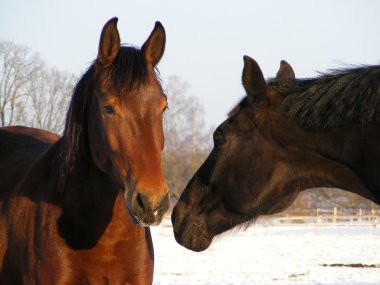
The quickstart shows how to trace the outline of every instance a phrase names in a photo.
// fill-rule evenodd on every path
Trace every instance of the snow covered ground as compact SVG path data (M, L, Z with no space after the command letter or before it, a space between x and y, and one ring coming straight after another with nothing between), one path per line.
M244 231L229 233L213 242L212 246L204 252L198 253L187 250L175 242L170 222L168 220L159 226L151 228L155 250L155 268L154 285L185 285L189 284L216 285L248 284L253 285L286 285L290 284L303 285L380 285L380 228L371 226L351 226L317 227L313 225L297 226L271 226L255 225ZM377 267L367 268L322 266L326 264L361 264Z

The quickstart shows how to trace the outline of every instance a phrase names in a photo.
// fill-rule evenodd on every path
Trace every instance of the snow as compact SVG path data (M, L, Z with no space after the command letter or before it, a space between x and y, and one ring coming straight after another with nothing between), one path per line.
M287 285L291 284L302 285L369 285L380 284L380 228L372 225L350 226L317 226L313 224L300 226L283 226L255 225L244 231L237 232L232 231L213 242L210 248L203 252L197 253L187 250L175 242L169 219L159 226L151 228L155 251L155 266L154 285L177 285L196 284L209 285L256 284ZM323 266L323 264L357 264L374 265L378 268L363 268Z

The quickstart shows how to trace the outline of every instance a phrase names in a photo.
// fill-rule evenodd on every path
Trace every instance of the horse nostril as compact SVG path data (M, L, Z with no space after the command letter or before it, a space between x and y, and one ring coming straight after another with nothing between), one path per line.
M138 206L143 210L145 210L146 206L145 208L144 201L144 199L140 193L138 193L136 198L137 200Z
M168 209L169 205L169 201L168 196L167 196L158 203L156 204L152 203L150 199L146 196L140 192L136 191L134 197L134 208L137 214L144 215L147 217L150 216L150 218L157 219L159 219L162 215Z

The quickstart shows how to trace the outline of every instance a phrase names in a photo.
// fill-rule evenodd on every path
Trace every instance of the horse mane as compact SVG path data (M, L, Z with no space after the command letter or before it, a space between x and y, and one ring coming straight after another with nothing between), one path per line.
M347 69L337 70L333 70L316 78L300 79L295 81L283 80L273 80L268 82L268 86L279 92L283 95L281 105L286 114L296 119L303 128L307 130L320 131L331 131L339 129L345 129L357 126L364 126L370 124L380 124L380 66L366 66Z
M60 176L63 181L72 173L78 160L87 161L90 159L90 155L88 135L88 114L95 86L101 84L117 96L122 98L126 91L133 89L148 82L148 71L146 62L144 57L140 50L131 46L122 46L117 57L112 64L103 71L101 77L96 71L96 61L93 62L88 69L79 80L74 89L72 97L66 117L66 122L61 142L62 143L60 157Z

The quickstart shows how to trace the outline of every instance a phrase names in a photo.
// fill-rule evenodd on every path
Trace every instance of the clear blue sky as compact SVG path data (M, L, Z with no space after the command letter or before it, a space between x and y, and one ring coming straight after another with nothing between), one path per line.
M276 1L236 0L232 1L196 0L189 1L161 0L144 1L140 0L129 1L71 0L1 0L0 5L0 40L7 40L26 45L39 54L48 64L80 76L96 55L101 28L108 19L115 16L119 18L118 28L123 42L141 46L151 31L156 20L162 21L167 33L167 44L165 54L159 66L163 81L170 75L177 75L190 84L189 94L199 97L205 109L207 122L215 126L224 119L225 115L245 93L241 85L242 57L246 54L257 60L267 78L276 75L280 60L285 59L292 64L297 77L307 77L316 76L315 72L352 64L380 64L380 1L374 0L300 0Z

